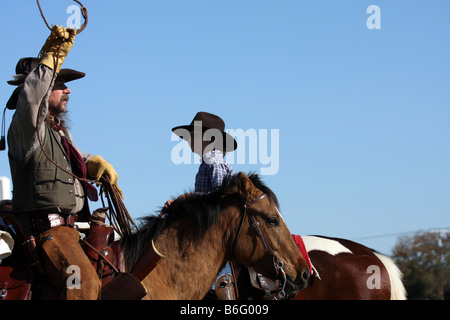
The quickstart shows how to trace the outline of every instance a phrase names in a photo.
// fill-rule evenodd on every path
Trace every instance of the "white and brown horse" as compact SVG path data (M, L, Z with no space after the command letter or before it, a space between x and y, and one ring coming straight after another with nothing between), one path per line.
M391 258L356 242L344 239L319 236L302 236L292 235L296 242L310 264L312 271L307 287L297 293L293 300L406 300L406 291L402 281L402 274ZM278 287L277 283L251 273L253 277L258 278L259 283L263 283L265 287L259 285L259 289L265 289L265 299L277 297L272 291ZM262 290L252 292L253 298L263 298ZM257 287L253 279L254 287Z

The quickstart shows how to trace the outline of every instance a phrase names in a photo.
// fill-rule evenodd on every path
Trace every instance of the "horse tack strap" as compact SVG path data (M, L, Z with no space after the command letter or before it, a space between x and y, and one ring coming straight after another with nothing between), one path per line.
M259 226L259 221L258 223L253 215L248 215L248 216L251 221L252 226L260 239L261 239L264 248L266 252L270 253L274 258L275 267L278 273L279 270L282 269L282 264L281 260L280 262L267 241L263 235ZM251 201L244 204L244 212L241 219L236 236L235 237L232 247L232 252L234 252L237 243L237 239L239 236L242 226L244 220L247 215L247 209L259 201L267 197L265 193L256 199ZM281 263L281 267L280 264Z
M237 240L240 234L242 227L244 221L247 214L247 209L254 204L260 200L268 196L265 193L258 198L254 200L244 204L244 209L243 214L240 221L237 232L232 245L231 252L234 252L237 244Z
M284 263L277 257L269 244L264 237L259 226L259 224L256 220L254 216L249 214L248 216L254 229L258 236L261 240L264 248L266 252L270 253L273 257L275 270L277 276L281 273L282 281L282 287L277 294L277 298L284 299L286 296L285 290L286 280L286 274L283 268ZM238 228L237 232L232 245L232 252L234 252L237 244L237 240L241 231L242 226L246 216L247 216L247 209L259 201L267 197L267 194L263 193L261 196L254 200L244 204L244 209Z
M251 219L252 226L257 234L261 240L264 247L265 251L273 255L276 263L278 263L278 258L277 258L269 244L263 235L259 226L259 221L258 223L253 215L249 215L250 221ZM261 196L254 200L248 203L244 204L244 208L247 209L259 201L267 197L267 194L263 193Z
M264 248L266 252L270 253L274 258L274 262L277 273L281 269L279 261L269 244L263 235L259 226L259 221L258 223L253 215L248 215L251 222L252 226L260 239L261 239ZM267 194L265 193L256 199L251 201L244 204L244 213L241 219L237 234L234 241L233 246L233 251L234 251L236 244L238 236L239 236L244 219L247 214L247 209L262 199L267 198Z
M161 261L166 257L156 249L153 239L150 245L148 245L144 252L135 263L129 272L134 276L140 281L142 281Z
M284 265L283 261L279 260L278 258L269 244L264 237L259 226L259 224L253 216L249 215L250 220L252 221L252 225L259 238L260 238L264 248L266 252L267 252L273 256L273 261L277 276L280 272L285 277L283 266Z
M275 255L272 249L264 237L259 226L259 222L257 222L254 216L250 215L249 216L249 217L252 223L252 226L255 231L261 240L264 247L265 251L275 256Z
M270 245L267 241L263 235L261 231L260 226L253 215L248 215L250 220L251 220L252 226L260 239L266 252L272 255L275 269L277 276L281 274L282 280L281 284L282 288L278 291L277 296L276 294L277 299L282 299L286 298L285 288L286 284L286 273L283 268L284 264L283 261L279 260ZM251 206L260 200L266 198L268 194L263 194L258 198L244 205L244 217L246 214L246 210Z
M259 201L267 197L267 194L263 193L265 194L262 194L261 196L254 200L244 204L244 208L247 209L251 206L258 202Z
M82 242L91 249L105 262L111 267L113 271L117 274L119 273L119 271L114 265L103 253L98 250L92 245L87 241L84 239L83 238Z

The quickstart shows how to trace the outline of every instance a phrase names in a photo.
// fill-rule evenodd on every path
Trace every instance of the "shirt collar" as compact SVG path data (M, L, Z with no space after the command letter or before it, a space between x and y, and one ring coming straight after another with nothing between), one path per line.
M223 164L224 162L224 156L222 152L218 150L214 150L204 154L202 160L207 164L212 164L214 163L219 164Z

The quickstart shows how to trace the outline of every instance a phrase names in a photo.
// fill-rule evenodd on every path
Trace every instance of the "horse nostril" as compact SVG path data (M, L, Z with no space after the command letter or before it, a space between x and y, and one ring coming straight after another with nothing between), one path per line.
M307 270L303 272L302 275L302 279L306 282L308 282L309 276L310 278L310 274L309 270Z
M309 267L307 270L298 273L294 283L297 288L297 290L300 290L306 287L310 278L310 272Z

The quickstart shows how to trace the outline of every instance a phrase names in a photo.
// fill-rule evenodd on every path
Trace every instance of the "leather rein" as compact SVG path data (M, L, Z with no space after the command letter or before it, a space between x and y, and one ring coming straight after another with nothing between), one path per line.
M284 264L276 255L268 242L265 238L262 232L259 224L253 215L247 213L247 209L248 209L255 204L261 200L268 197L265 193L256 199L246 203L244 203L243 208L244 208L236 235L233 242L232 247L232 252L234 252L237 244L237 240L240 234L245 217L248 216L249 219L254 230L257 234L266 252L272 255L273 259L274 266L277 277L280 273L282 278L281 288L278 292L277 297L282 299L287 297L287 294L285 293L286 277L286 273L283 268Z

